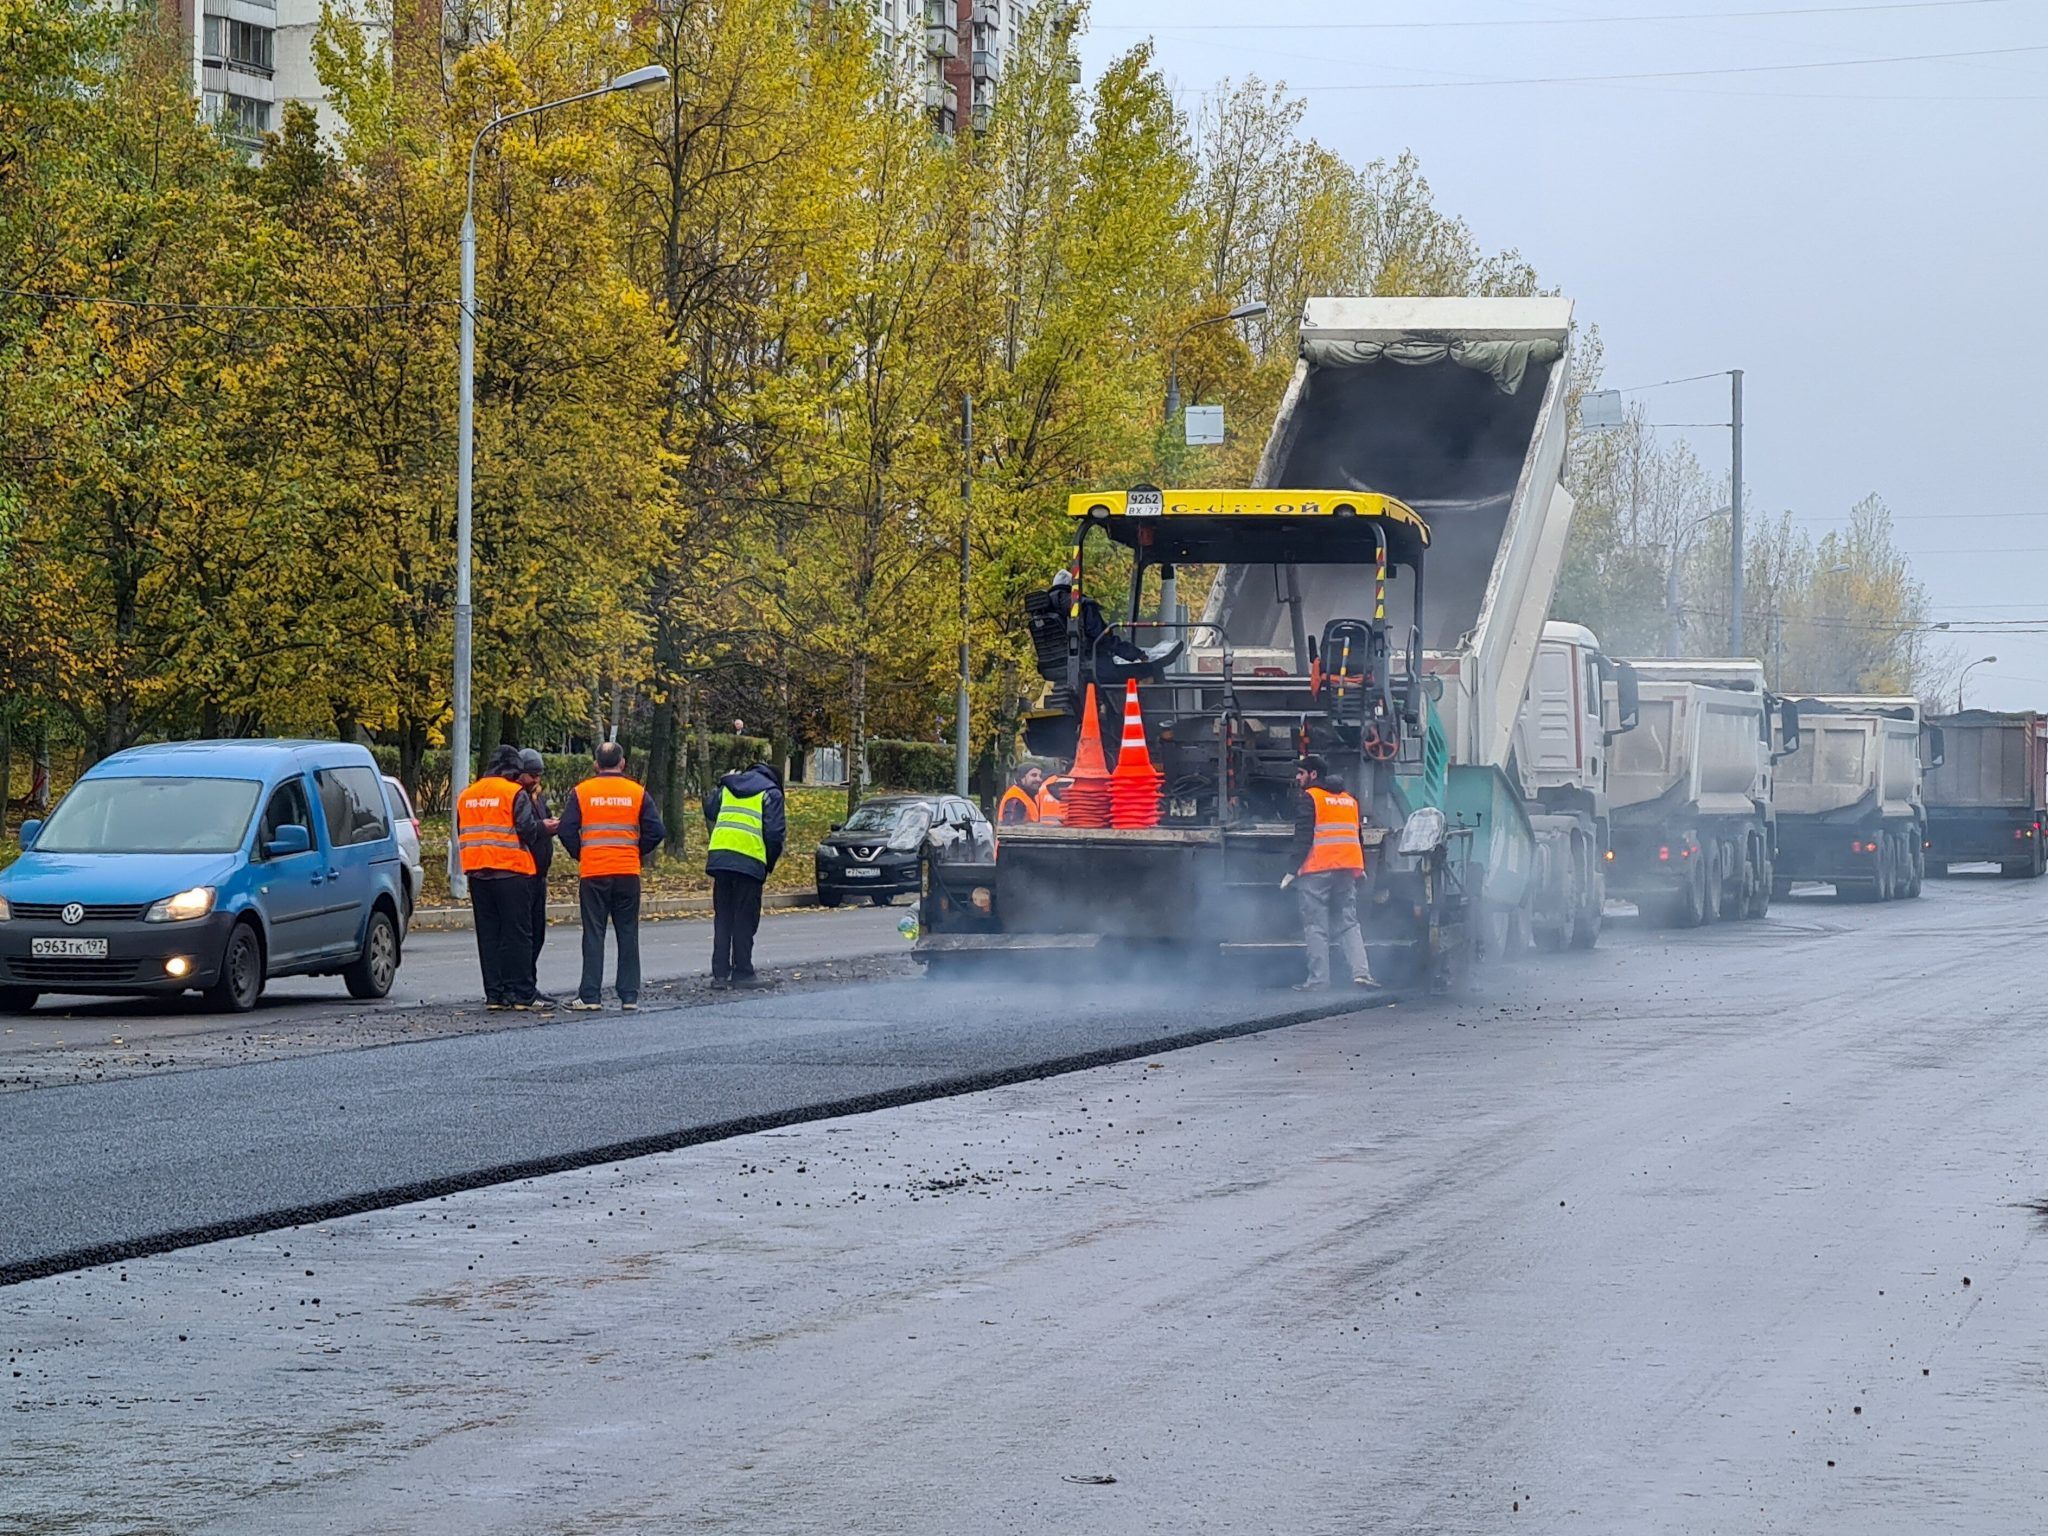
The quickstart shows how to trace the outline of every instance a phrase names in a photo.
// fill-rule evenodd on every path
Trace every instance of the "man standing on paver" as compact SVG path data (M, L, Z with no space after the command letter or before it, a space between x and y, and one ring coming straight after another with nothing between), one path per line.
M1293 846L1298 871L1281 882L1294 888L1299 901L1307 953L1308 977L1295 990L1321 990L1329 986L1329 954L1332 924L1357 987L1376 987L1358 920L1355 893L1366 872L1360 805L1318 755L1302 758L1295 778L1301 795Z
M764 762L724 776L705 798L702 806L710 834L706 871L713 880L714 940L712 979L714 987L758 985L752 957L765 880L780 859L786 834L784 795L778 773Z
M610 926L617 941L616 991L624 1011L638 1010L641 979L638 927L641 906L643 861L667 836L659 812L645 788L625 775L625 751L619 743L606 741L594 753L596 775L579 784L565 807L558 831L565 848L579 859L579 900L582 931L582 966L578 995L568 1006L578 1012L600 1009L606 925Z

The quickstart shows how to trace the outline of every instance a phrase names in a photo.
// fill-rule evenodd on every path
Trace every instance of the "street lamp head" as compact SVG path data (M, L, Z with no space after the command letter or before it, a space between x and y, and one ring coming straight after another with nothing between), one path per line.
M613 79L603 88L609 92L631 91L666 84L670 78L669 70L663 65L653 64L632 70Z
M1251 301L1234 308L1227 317L1230 321L1240 321L1264 315L1269 311L1269 305L1263 301Z
M1972 665L1989 664L1997 663L1998 659L1994 654L1980 659Z

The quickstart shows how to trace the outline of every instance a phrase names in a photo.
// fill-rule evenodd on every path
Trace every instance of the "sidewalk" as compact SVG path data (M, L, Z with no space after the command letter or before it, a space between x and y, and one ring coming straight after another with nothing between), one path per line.
M465 906L423 906L415 910L410 926L412 932L443 932L471 930L474 925L471 910ZM705 896L651 896L643 899L641 911L643 917L711 915L712 898ZM815 890L764 893L762 904L764 910L786 910L818 906ZM578 906L573 902L549 903L547 914L549 923L573 924L581 921Z

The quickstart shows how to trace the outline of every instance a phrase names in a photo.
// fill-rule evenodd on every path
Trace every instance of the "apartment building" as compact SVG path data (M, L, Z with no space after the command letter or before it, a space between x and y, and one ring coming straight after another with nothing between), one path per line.
M1004 58L1016 50L1021 26L1035 0L874 0L878 31L885 47L903 47L914 42L919 50L923 104L940 130L951 133L964 124L977 129L987 127Z

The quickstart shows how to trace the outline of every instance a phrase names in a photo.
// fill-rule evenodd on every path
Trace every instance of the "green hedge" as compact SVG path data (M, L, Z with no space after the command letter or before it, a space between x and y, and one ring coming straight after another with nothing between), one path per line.
M709 739L709 766L697 756L697 742L692 739L685 787L687 795L698 796L719 775L766 760L770 744L762 738L715 735ZM421 759L416 799L421 815L444 814L448 808L450 779L448 750L429 750ZM544 753L543 782L554 806L559 807L579 782L593 774L595 765L589 755ZM398 777L398 753L395 747L379 745L371 749L382 772ZM636 756L628 755L628 773L638 773L644 766ZM488 750L479 754L479 767L488 759Z
M949 792L954 784L954 749L950 743L878 739L867 742L867 760L872 784L897 789L930 793Z

